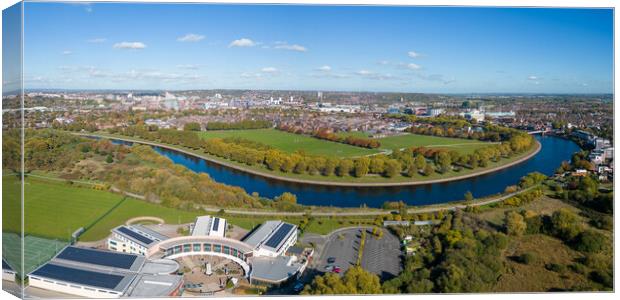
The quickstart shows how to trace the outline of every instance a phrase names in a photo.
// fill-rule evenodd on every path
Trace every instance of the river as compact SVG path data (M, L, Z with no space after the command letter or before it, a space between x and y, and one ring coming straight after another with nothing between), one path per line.
M550 176L563 160L569 160L574 152L579 151L579 146L572 141L552 136L536 136L542 146L541 150L532 158L524 162L493 173L456 181L416 186L382 187L349 187L321 186L288 182L270 179L221 166L217 164L196 157L160 147L152 147L159 153L169 158L174 162L182 165L196 172L204 172L209 174L211 178L218 182L241 187L249 193L258 192L260 196L272 198L286 192L290 192L296 195L298 203L306 205L313 205L347 207L358 207L364 204L369 207L381 207L385 201L403 201L410 205L424 205L444 203L463 199L465 193L470 190L475 197L483 197L503 192L506 186L517 184L520 178L531 172L537 171Z

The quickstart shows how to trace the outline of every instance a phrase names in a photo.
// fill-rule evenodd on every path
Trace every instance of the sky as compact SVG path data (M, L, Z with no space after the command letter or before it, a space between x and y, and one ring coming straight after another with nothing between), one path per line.
M99 89L290 89L299 90L455 93L613 93L613 11L609 9L575 9L436 7L326 6L171 4L93 3L81 4L25 2L24 14L24 79L26 88Z

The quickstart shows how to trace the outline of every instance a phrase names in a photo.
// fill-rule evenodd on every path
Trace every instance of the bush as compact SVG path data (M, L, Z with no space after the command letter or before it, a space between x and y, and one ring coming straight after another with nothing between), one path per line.
M572 244L575 249L579 251L592 253L595 252L600 252L606 248L607 240L606 236L600 233L593 230L587 230L580 233L575 239Z
M567 268L563 265L554 263L549 263L545 265L545 268L550 271L552 271L558 273L563 273L566 269Z
M607 272L597 270L590 272L590 279L605 286L606 287L613 287L613 276Z
M609 216L603 216L599 217L596 217L591 220L591 225L599 229L608 230L610 231L613 230L613 217Z
M573 272L584 275L587 273L587 267L580 263L573 263L575 264L571 264L569 267Z
M537 256L533 253L529 252L527 252L522 254L517 258L518 262L528 265L533 263L537 260Z

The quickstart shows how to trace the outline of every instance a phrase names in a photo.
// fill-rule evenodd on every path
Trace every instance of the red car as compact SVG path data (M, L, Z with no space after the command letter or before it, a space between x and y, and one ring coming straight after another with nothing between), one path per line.
M334 267L332 271L332 272L336 273L340 273L341 272L341 268L339 267Z

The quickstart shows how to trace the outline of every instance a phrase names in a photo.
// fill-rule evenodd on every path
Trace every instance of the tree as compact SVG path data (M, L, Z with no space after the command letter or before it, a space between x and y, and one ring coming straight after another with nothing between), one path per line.
M435 171L432 165L431 164L427 164L424 168L424 170L423 172L425 176L429 176L433 174L434 174Z
M391 159L386 162L385 166L384 175L389 178L391 178L395 176L400 173L401 169L401 165L398 161L394 159Z
M366 175L369 171L370 160L366 157L362 157L362 158L357 159L354 164L354 173L355 177L362 177Z
M183 131L200 131L201 129L201 127L199 123L195 122L189 122L185 124L183 129L185 130Z
M378 294L382 292L380 281L378 276L365 270L359 266L355 266L348 269L342 277L334 273L330 273L320 276L316 276L310 285L306 285L302 293L306 295L322 295L345 294Z
M440 152L437 157L437 161L440 168L440 171L443 173L447 172L450 170L452 162L451 158L449 154L445 152Z
M349 159L341 159L339 163L336 170L336 174L341 177L349 175L353 166L353 162Z
M414 162L410 162L408 166L406 175L409 177L412 177L418 173L418 170Z
M112 163L114 161L112 155L110 154L108 154L106 158L106 163Z
M421 170L425 168L427 164L426 161L426 159L421 154L417 154L415 157L415 165L418 170Z
M565 241L569 241L576 237L582 230L580 222L577 215L567 209L564 208L554 212L551 217L551 222L553 229L555 235L559 237Z
M505 230L508 235L520 236L524 234L527 228L527 225L522 215L514 211L508 211L505 216Z
M593 230L586 230L578 234L573 243L576 250L584 252L588 252L593 253L600 252L606 248L608 242L606 236L603 234Z

